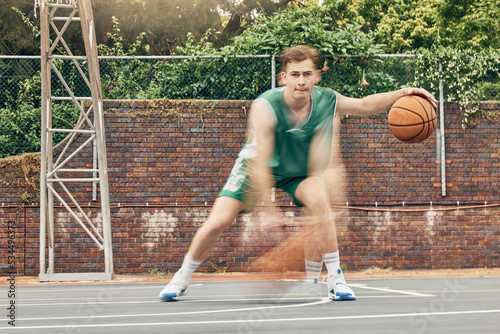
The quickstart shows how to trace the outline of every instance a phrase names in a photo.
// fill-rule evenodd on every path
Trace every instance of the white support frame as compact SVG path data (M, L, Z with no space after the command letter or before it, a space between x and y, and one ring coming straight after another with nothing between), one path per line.
M93 17L90 0L42 0L40 4L41 20L41 79L42 83L41 150L40 195L40 281L63 281L108 280L113 279L113 261L108 179L101 86ZM100 250L104 251L104 272L72 273L56 273L54 269L54 249L55 245L54 222L54 200L62 204L79 225L89 236ZM100 188L101 215L102 225L100 229L79 204L66 185L73 182L94 184L99 182ZM80 118L74 129L55 129L52 125L52 105L53 101L72 101L80 113ZM91 92L91 96L83 97L76 97L53 61L58 59L71 60ZM64 40L64 33L71 22L80 22L86 52L86 56L75 56ZM92 168L82 167L67 168L68 162L75 162L75 158L86 148L91 147L95 143L97 153L97 165ZM69 137L57 158L53 150L52 135L58 132L68 133ZM55 73L68 95L64 96L53 96L51 86L51 73ZM72 146L79 135L89 137L76 148ZM82 68L80 62L86 62L88 67L88 78ZM81 101L92 102L86 111ZM61 29L57 28L56 21L65 22ZM53 41L49 40L51 31L57 36ZM74 173L82 177L73 177Z

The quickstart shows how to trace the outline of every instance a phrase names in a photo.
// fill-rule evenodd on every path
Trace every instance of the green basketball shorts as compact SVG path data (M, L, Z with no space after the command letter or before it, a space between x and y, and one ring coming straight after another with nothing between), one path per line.
M252 189L253 183L249 175L249 171L251 167L251 163L247 159L239 157L237 160L225 184L219 193L218 197L226 196L237 200L246 203L245 198L245 194ZM294 195L297 188L300 183L307 178L307 176L291 177L286 177L273 175L277 187L285 191L290 195L297 206L302 206L302 203L296 199Z

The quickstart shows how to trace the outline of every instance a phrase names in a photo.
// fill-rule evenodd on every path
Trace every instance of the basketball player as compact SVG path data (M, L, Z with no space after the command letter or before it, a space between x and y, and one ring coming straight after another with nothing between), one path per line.
M416 94L428 99L436 108L437 100L423 88L406 88L391 92L370 95L361 99L345 97L329 88L315 86L321 79L317 49L298 45L281 52L281 83L285 86L265 92L252 103L249 119L248 141L242 149L227 182L220 192L206 221L197 231L181 266L170 282L158 295L161 301L177 301L186 291L193 273L208 256L222 233L240 212L250 212L267 188L275 185L290 194L295 202L306 207L319 224L317 246L305 254L306 277L317 282L324 262L328 272L328 288L330 300L355 300L355 295L346 282L340 268L339 255L335 227L331 228L330 204L325 184L320 174L328 162L317 161L321 156L329 158L330 152L314 152L314 142L331 142L335 114L343 115L366 116L387 111L397 99L406 95Z

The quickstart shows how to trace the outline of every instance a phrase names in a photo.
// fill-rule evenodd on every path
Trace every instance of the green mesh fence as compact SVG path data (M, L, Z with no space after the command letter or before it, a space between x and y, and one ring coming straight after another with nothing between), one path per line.
M278 58L269 56L237 56L227 57L100 57L100 73L104 99L192 99L215 100L252 100L263 92L279 84L277 77L279 70ZM0 158L17 155L27 152L36 152L40 150L40 57L14 57L0 56ZM415 84L416 57L409 55L386 55L367 58L358 56L326 57L321 58L322 78L320 85L329 87L347 96L360 97L375 93L388 91ZM500 100L500 68L470 81L476 93L474 97L475 101ZM90 96L90 90L86 83L70 60L58 60L55 65L69 88L76 97ZM72 102L53 102L54 128L71 128L79 116L79 112ZM52 70L52 95L61 96L70 95ZM437 95L438 84L424 81L420 85ZM444 85L444 97L452 95L447 85ZM55 144L62 139L63 133L54 138ZM86 72L86 62L80 62L81 69Z
M39 78L40 68L40 61L39 57L12 58L6 57L0 59L0 158L8 156L18 155L27 152L37 152L40 148L40 112L39 108L34 108L30 103L28 95L30 91L40 100L40 82Z
M131 58L127 59L105 58L100 60L101 79L105 98L114 99L130 98L147 99L188 99L233 100L252 99L271 87L272 67L272 57L233 57L229 58L215 57L191 58L179 57L162 59L158 57L150 58Z

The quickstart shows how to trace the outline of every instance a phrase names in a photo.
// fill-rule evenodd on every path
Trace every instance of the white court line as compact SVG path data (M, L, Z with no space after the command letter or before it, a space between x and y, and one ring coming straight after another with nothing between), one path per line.
M188 303L197 303L230 302L250 301L254 302L263 301L270 301L270 298L235 298L231 299L183 299L182 302L183 304ZM91 303L94 305L112 305L135 304L154 304L163 303L156 300L146 300L144 301L134 301L112 302L99 302ZM25 307L32 307L49 306L53 307L60 306L83 305L82 302L77 302L73 303L49 303L29 304L19 303L20 306ZM371 299L394 298L416 298L420 296L402 295L384 295L382 296L363 296L362 299ZM314 299L318 299L313 297L308 298L306 297L290 297L286 298L280 298L280 301L290 301L297 300ZM88 305L91 302L86 302Z
M71 284L64 288L50 289L51 286L47 286L47 289L39 289L38 287L31 289L22 289L27 286L20 286L20 290L22 290L22 293L44 293L76 291L88 291L92 292L95 291L122 290L129 290L152 289L160 289L168 283L167 282L163 283L130 283L131 284L151 284L147 286L142 285L132 286L123 286L128 283L120 283L105 285L101 285L93 287L91 286L86 287L72 288ZM203 285L197 283L195 284L190 284L189 287Z
M363 315L353 316L338 316L326 317L304 318L300 318L258 319L244 319L217 321L199 321L177 322L165 322L143 323L126 323L104 324L67 325L37 326L9 327L0 327L4 330L16 330L39 329L46 329L69 328L73 329L78 328L121 327L139 326L144 327L144 326L189 325L217 324L252 323L275 322L308 321L329 321L336 320L369 319L394 318L405 317L438 316L466 315L477 314L481 314L500 313L500 309L494 310L479 310L463 311L441 312L406 313L396 314Z
M435 297L435 295L419 293L409 291L397 290L386 288L369 287L364 284L350 284L351 287L372 290L395 293L416 297ZM95 302L100 305L116 304L140 304L157 303L157 300L137 301L133 301L115 302L117 301L106 302L96 301L96 297L88 297L84 298L76 298L78 300L88 300L88 302ZM217 299L203 300L199 299L195 300L184 299L184 302L202 302L247 301L251 301L270 300L268 299L263 299L255 298L251 299L247 298L236 298L232 299ZM67 303L47 303L29 304L19 303L23 306L58 306L81 305L81 302ZM386 296L363 296L362 299L373 298L397 298L403 296L393 295L388 295ZM25 299L25 301L33 301L40 300L38 301L49 300L75 300L75 298L70 298L36 299ZM142 298L144 297L117 297L120 299L125 299ZM283 300L304 299L304 297L290 298L283 298ZM189 286L191 287L204 285L201 283L196 283ZM320 283L326 284L324 281Z
M53 317L31 318L19 318L18 321L26 321L49 320L62 320L85 319L93 319L133 317L142 317L161 316L184 315L194 315L205 314L224 313L235 312L250 311L272 309L293 308L309 306L320 304L329 303L332 301L328 298L324 298L314 302L297 304L289 305L280 305L259 307L232 309L215 310L182 312L166 313L140 314L127 314L107 315L83 316L61 317Z
M380 291L386 292L397 293L401 294L410 295L418 297L435 297L435 295L419 293L410 291L401 290L397 290L386 288L369 287L364 284L348 284L352 287L355 287L364 289Z
M270 298L247 298L207 299L188 299L184 298L182 301L183 304L188 303L197 303L211 302L224 302L247 301L270 301ZM88 301L87 304L92 303L92 304L103 305L136 304L162 304L163 302L153 298L144 301L140 301L106 302L102 302L98 301L94 303L92 300ZM82 302L75 302L73 303L49 303L29 304L19 303L20 306L25 307L31 306L35 307L44 306L61 306L78 305L82 305ZM291 297L289 298L280 298L280 301L293 300L298 300L313 299L317 300L319 298L295 297Z

